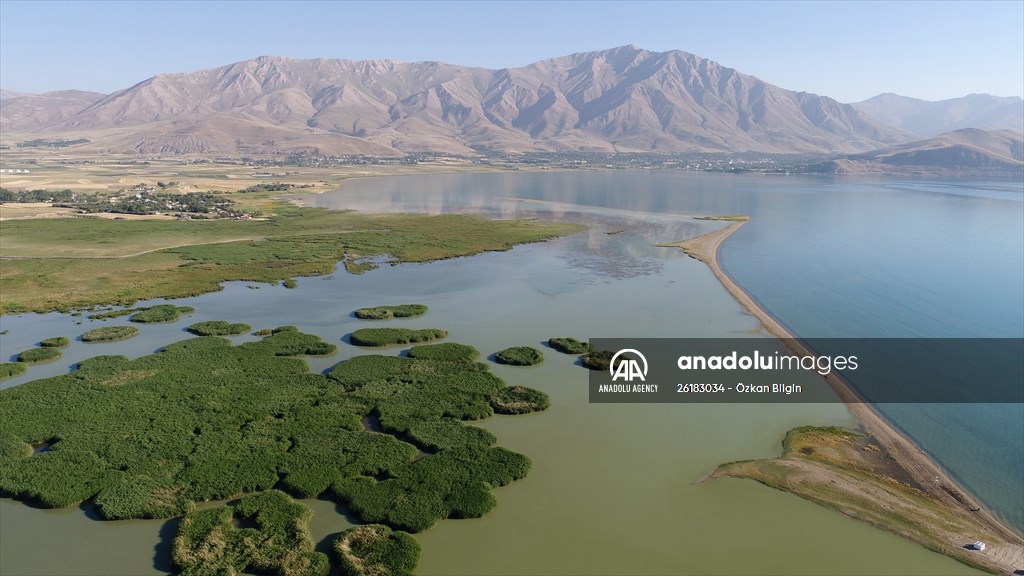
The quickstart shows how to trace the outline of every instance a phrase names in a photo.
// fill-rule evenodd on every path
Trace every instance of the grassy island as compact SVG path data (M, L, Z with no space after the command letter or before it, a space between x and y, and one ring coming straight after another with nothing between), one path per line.
M0 380L2 380L20 375L26 372L27 368L24 363L16 362L4 362L0 364Z
M412 576L419 558L421 548L414 538L407 533L393 530L386 526L377 524L353 527L344 531L334 543L332 548L340 571L344 576L368 576L372 575L391 576Z
M79 362L77 371L0 391L0 493L45 507L69 507L90 499L104 519L165 518L186 514L174 544L174 562L186 574L269 572L285 574L326 574L326 557L313 552L305 532L308 510L286 497L329 497L346 506L360 521L416 533L443 519L480 517L498 503L491 490L527 476L531 463L526 456L494 445L497 438L486 430L465 424L499 412L520 413L548 406L545 394L522 387L510 388L475 358L473 347L420 347L413 357L363 355L339 363L326 374L310 373L300 354L333 351L334 347L291 327L280 327L259 341L235 345L220 336L202 336L167 345L157 353L131 360L122 356L99 356ZM377 529L344 535L340 547L350 565L411 571L417 554L410 537ZM196 510L196 503L245 495L235 506Z
M201 336L212 336L239 335L247 332L253 328L250 325L242 323L231 323L221 320L211 321L196 323L188 326L187 330L192 333Z
M44 339L38 344L43 347L60 348L65 348L70 344L70 340L66 337L61 336L59 337L55 337Z
M367 328L356 330L350 334L352 344L360 346L380 347L394 345L427 342L447 337L447 331L438 329L419 329L393 328Z
M598 350L596 351L591 351L583 355L582 362L585 367L592 370L599 370L606 371L610 368L611 359L614 354L612 351L604 350Z
M61 357L61 353L59 349L54 347L36 347L24 351L19 354L17 358L18 362L31 364L45 362L55 360Z
M134 336L139 333L139 329L131 326L114 326L110 327L102 327L91 330L82 335L83 342L106 342L123 340Z
M181 520L173 545L172 560L184 576L254 573L270 573L293 576L327 576L331 570L326 554L314 551L314 544L308 530L308 526L312 513L305 505L295 502L286 494L275 490L243 497L234 505L216 507L190 512Z
M428 310L427 306L420 304L402 304L404 305L381 306L357 309L354 313L356 317L362 319L381 320L385 319L414 317L424 315Z
M0 270L0 313L81 309L95 305L129 305L139 300L193 296L220 290L223 281L270 282L332 273L340 261L348 272L365 272L378 266L374 262L425 262L509 249L518 244L542 241L581 230L583 226L530 220L491 220L469 215L370 215L313 208L299 208L281 201L262 206L267 218L256 220L115 220L92 218L62 218L5 221L0 233L0 257L11 257Z
M517 366L531 366L540 364L543 360L543 356L541 352L535 348L523 346L524 347L510 347L496 353L495 359L498 363L503 364Z
M162 304L141 309L137 312L130 316L129 321L139 323L166 323L178 320L182 315L194 312L194 308L186 306L180 307L168 304Z
M590 343L581 341L571 337L565 338L552 338L548 340L548 345L554 349L565 354L574 355L586 354L591 351Z
M491 405L496 413L505 414L522 414L546 410L550 405L549 397L545 393L532 389L520 386L514 386L497 390L491 397Z
M873 438L835 427L806 427L789 430L783 442L783 455L777 459L744 461L723 464L708 477L726 477L749 478L771 487L788 492L899 535L974 567L993 573L1006 573L1013 567L999 563L1000 550L1011 555L1015 546L1019 559L1020 542L1011 542L993 533L972 515L961 509L955 509L945 500L930 492L930 487L918 485L909 473ZM978 539L987 543L987 552L973 551L966 546Z
M421 345L412 347L409 351L408 355L413 358L430 360L463 361L472 361L477 359L480 354L478 350L472 346L456 343L440 343L442 344Z
M127 308L120 310L114 310L91 314L87 316L88 319L93 320L105 320L119 317L134 314L145 309L143 308Z

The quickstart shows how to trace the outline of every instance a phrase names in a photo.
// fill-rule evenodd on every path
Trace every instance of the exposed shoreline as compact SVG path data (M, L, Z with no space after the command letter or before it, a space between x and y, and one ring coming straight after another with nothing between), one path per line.
M1024 539L1016 529L1006 524L983 505L910 439L877 412L871 404L865 401L846 380L833 373L824 379L858 420L866 433L874 437L911 476L918 485L932 487L929 493L945 503L953 510L961 511L1024 553ZM679 247L692 257L706 263L731 296L762 324L767 331L778 338L794 353L800 355L814 355L813 351L777 319L764 309L721 267L718 257L722 243L745 224L744 220L734 222L723 228L698 237L669 245Z

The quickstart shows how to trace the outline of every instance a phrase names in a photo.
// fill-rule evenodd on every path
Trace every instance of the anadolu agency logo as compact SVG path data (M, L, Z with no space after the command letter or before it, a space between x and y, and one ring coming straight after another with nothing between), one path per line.
M644 382L648 371L648 364L644 355L636 349L621 349L612 356L609 365L609 373L612 377L612 381L617 381L621 378L624 382L633 382L634 378ZM623 357L617 364L617 360L624 355L632 355L637 358ZM637 359L643 364L641 369Z

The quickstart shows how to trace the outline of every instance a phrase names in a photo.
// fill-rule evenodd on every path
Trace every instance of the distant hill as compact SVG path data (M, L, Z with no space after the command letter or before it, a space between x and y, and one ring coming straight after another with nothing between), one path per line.
M492 70L435 62L404 63L386 60L356 61L324 59L300 60L265 56L217 68L182 74L159 75L104 97L82 93L76 102L49 95L19 97L0 106L0 124L6 136L88 138L84 151L126 151L147 154L277 154L300 149L332 154L398 154L420 150L452 153L573 151L843 153L869 150L911 140L906 133L881 123L853 107L823 96L783 89L698 56L679 51L653 52L627 45L615 49L569 55L515 68Z
M0 101L4 100L8 100L24 96L31 95L27 93L18 92L0 88Z
M962 129L924 140L886 148L867 153L846 156L814 167L813 171L835 173L870 173L944 175L958 175L962 174L1024 177L1024 139L1019 132L1008 130L989 131L977 129Z
M5 91L0 99L0 133L21 133L35 131L58 124L79 112L84 108L103 97L103 94L91 92L70 90L50 92L36 95L32 94L23 94Z
M932 136L964 128L1006 129L1024 132L1024 100L1018 97L999 97L986 94L972 94L964 97L939 101L929 101L886 93L852 105L857 109L884 123L921 136Z

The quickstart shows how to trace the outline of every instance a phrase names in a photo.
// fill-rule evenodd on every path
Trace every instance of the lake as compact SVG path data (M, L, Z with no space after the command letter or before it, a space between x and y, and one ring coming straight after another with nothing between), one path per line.
M450 341L472 343L486 355L515 344L538 346L549 337L717 337L755 335L759 325L732 300L705 266L674 249L653 247L719 228L723 223L690 220L689 215L746 213L753 219L723 246L723 265L748 291L801 336L904 335L1020 336L1022 292L1021 201L1018 185L689 174L663 171L443 175L349 181L342 190L309 199L317 205L370 211L477 212L492 216L560 218L592 224L588 231L550 242L443 262L386 266L359 277L343 273L299 280L297 289L229 282L221 292L174 302L195 307L195 314L170 325L143 325L139 337L113 344L72 343L59 362L31 367L28 375L3 382L4 387L63 372L79 360L98 354L144 355L187 335L182 327L201 320L245 321L258 328L292 324L340 345L334 357L309 359L312 370L321 371L352 355L372 352L341 343L343 336L367 323L350 316L357 307L410 302L429 304L430 314L388 325L447 328ZM586 371L571 358L544 347L545 362L535 369L490 365L506 382L539 388L551 395L552 407L544 413L484 420L503 446L529 455L534 465L528 478L494 491L500 505L483 519L443 521L420 536L422 574L611 574L634 573L941 574L970 573L969 568L892 535L754 482L730 479L697 483L720 462L776 456L786 430L804 424L853 426L857 424L841 404L747 405L590 405ZM4 498L0 502L0 572L7 574L134 574L167 571L167 545L173 526L161 521L98 522L81 510L38 510ZM964 449L944 451L927 407L916 406L909 415L892 417L992 507L1010 519L1022 506L1012 475L1024 459L1009 437L1024 426L1024 418L1000 406L990 407L1002 423L1000 461L987 452L962 461ZM127 324L124 318L103 323L60 314L1 317L3 356L13 355L46 336L78 336L91 326ZM351 525L331 502L314 501L313 537L320 542ZM981 437L994 432L982 424L979 431L963 425L954 434ZM956 264L983 281L960 283ZM950 282L931 285L946 269ZM47 553L51 542L60 542L60 554ZM977 425L968 408L960 419ZM926 295L888 293L922 289Z

